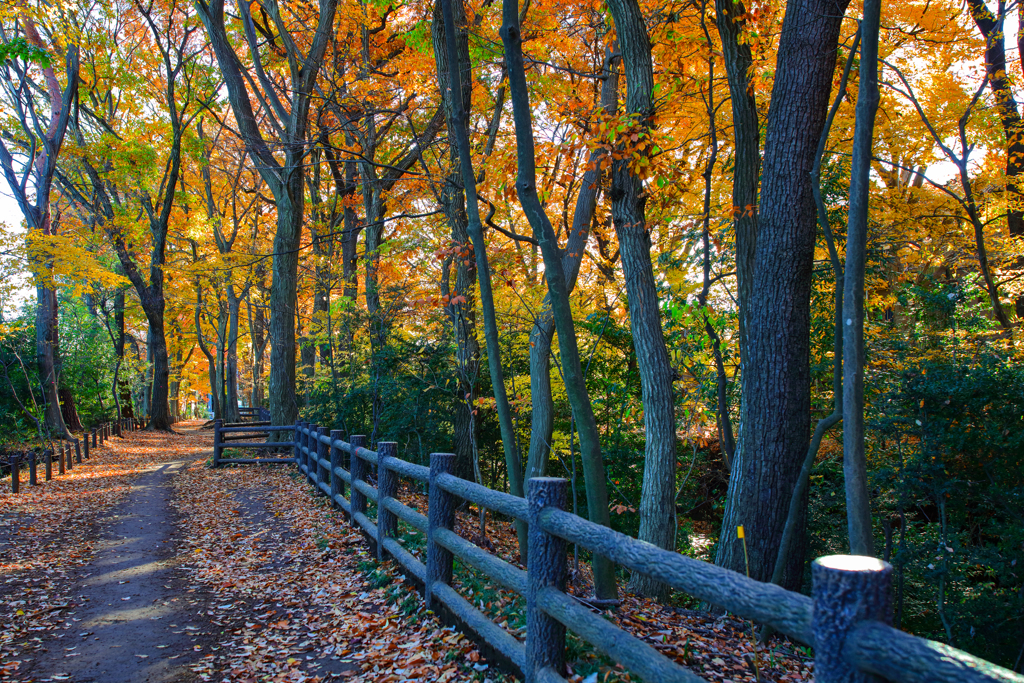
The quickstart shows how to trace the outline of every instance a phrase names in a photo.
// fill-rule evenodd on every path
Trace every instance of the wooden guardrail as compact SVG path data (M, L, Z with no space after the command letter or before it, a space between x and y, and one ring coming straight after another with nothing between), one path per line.
M53 449L46 449L40 454L33 452L11 455L8 460L10 468L12 493L20 493L22 465L28 465L29 486L39 486L38 473L38 466L41 459L44 469L44 481L50 481L53 477L53 464L56 457L57 475L63 475L75 466L90 458L90 437L93 449L103 445L104 441L112 436L122 436L125 431L131 432L139 428L139 423L129 418L111 422L103 423L85 431L82 438L71 441L57 441Z
M341 432L301 422L275 430L293 430L294 458L273 461L293 462L321 495L329 497L369 539L380 560L389 555L422 590L429 608L444 611L497 657L524 675L527 683L562 682L567 628L648 683L695 683L703 679L594 612L566 593L568 543L573 543L739 616L771 627L815 649L815 679L820 683L868 681L875 675L899 683L1024 683L1024 677L951 647L891 628L892 565L872 558L836 555L817 559L812 566L813 589L811 598L645 543L565 511L569 483L565 479L535 478L528 480L526 500L453 476L454 454L431 453L429 468L398 459L396 442L380 442L375 452L366 448L365 436L354 435L344 442ZM459 498L528 523L528 566L525 572L454 533L455 511ZM526 599L526 639L521 642L451 588L454 556ZM399 476L428 484L428 515L424 515L397 500ZM398 519L427 534L426 564L415 557L398 542ZM376 520L367 516L367 500L377 504ZM365 480L371 467L376 467L376 488ZM268 444L231 444L235 448Z

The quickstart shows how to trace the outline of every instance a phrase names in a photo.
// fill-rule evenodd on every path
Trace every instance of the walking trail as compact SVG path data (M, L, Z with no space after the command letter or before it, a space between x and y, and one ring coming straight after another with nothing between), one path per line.
M212 434L197 423L178 423L175 434L129 433L92 452L92 458L52 481L11 494L9 480L0 480L0 683L67 681L105 683L225 682L316 683L337 680L398 683L408 681L501 683L512 679L489 665L466 636L440 624L415 591L402 582L390 562L379 565L369 556L362 536L289 466L248 466L211 469ZM616 618L619 623L702 674L736 683L751 681L743 626L629 596ZM516 635L523 636L522 599L507 591L494 590L469 571L456 576L455 587ZM762 662L763 680L793 683L812 679L807 659L775 648L768 662ZM632 680L589 650L580 650L570 666L568 681L583 683L599 672L602 683ZM514 547L515 536L510 523L491 521L492 535L502 546ZM455 527L464 537L476 532L476 519L467 511ZM411 553L422 554L422 537L405 530L402 539ZM423 495L412 489L401 492L405 504L425 509Z
M112 439L73 471L37 487L23 486L21 494L0 493L0 682L73 681L84 683L158 683L182 681L484 680L487 667L463 636L436 623L411 592L385 571L368 576L369 562L361 540L326 505L318 504L286 467L208 469L213 435L195 423L178 423L175 435L136 432Z

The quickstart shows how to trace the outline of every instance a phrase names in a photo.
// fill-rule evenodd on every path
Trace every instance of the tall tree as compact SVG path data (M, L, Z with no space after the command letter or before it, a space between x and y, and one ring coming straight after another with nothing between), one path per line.
M79 48L76 43L65 46L65 85L62 89L33 19L22 15L14 27L0 26L3 56L0 72L0 81L9 104L21 129L21 135L13 140L0 138L0 167L25 219L30 235L53 236L57 228L51 220L50 199L60 153L69 123L73 99L77 93L79 76ZM44 421L49 432L60 438L69 437L59 398L59 352L57 318L57 294L52 278L52 260L30 248L36 282L37 300L35 322L37 361L44 405ZM42 88L36 81L38 69L45 83ZM60 44L53 44L54 51L61 51Z
M444 61L438 60L439 85L442 91L450 134L455 137L462 187L462 200L465 204L468 218L466 226L472 243L477 269L489 368L499 421L510 491L514 496L524 497L522 464L512 418L512 413L505 386L490 270L477 198L476 183L468 132L471 80L468 44L468 29L465 25L465 10L459 0L438 0L443 18L443 33L439 34L435 28L435 45L443 48ZM526 524L518 520L516 526L521 557L526 555ZM458 2L460 25L456 26L456 13L453 8L453 2Z
M457 114L467 118L471 108L472 77L470 69L468 28L463 0L438 0L434 5L431 27L438 83L445 112L450 167L438 193L439 204L450 226L451 244L446 260L455 270L455 286L452 290L447 272L442 283L443 295L449 297L447 306L455 337L459 386L453 423L456 473L463 478L472 479L478 470L478 448L479 422L474 414L480 355L476 314L477 260L469 258L475 246L470 242L466 198L461 167L460 127L467 125ZM452 13L457 31L455 39L458 62L451 66L447 42L446 13ZM462 101L456 106L453 98L456 88ZM488 296L493 307L493 295L489 291ZM451 82L455 77L460 81L453 86ZM442 2L451 6L442 10Z
M552 394L550 361L555 329L550 294L546 294L530 335L531 431L525 478L544 476L551 449L554 424L554 406ZM561 251L561 261L568 292L572 292L576 284L597 206L602 176L602 162L608 151L603 147L596 147L590 154L581 181L565 246ZM598 110L602 116L612 116L617 112L619 79L618 66L621 55L610 46L606 51L602 66Z
M293 423L298 415L295 381L295 367L298 261L305 206L305 168L309 145L309 110L315 82L332 36L338 0L319 0L318 10L305 17L316 24L314 34L304 41L293 34L277 0L268 0L261 4L240 3L238 7L251 67L246 67L232 44L227 27L224 0L195 0L222 74L239 132L247 151L273 195L277 206L277 225L273 250L273 275L270 296L271 369L269 387L271 421L277 425ZM273 58L285 57L288 79L264 67ZM254 7L259 9L265 23L259 29L267 38L265 45L259 41L252 11ZM257 96L263 118L271 126L261 126L250 99ZM270 141L264 134L266 128L272 129ZM280 160L275 149L284 155Z
M535 149L532 117L522 47L522 36L518 2L504 2L501 34L505 48L505 58L515 129L517 165L516 193L543 254L545 275L558 337L564 382L579 434L580 449L587 495L588 516L592 521L606 526L610 525L606 477L598 430L583 372L564 270L561 266L557 241L550 221L537 194ZM618 593L612 563L600 555L594 555L593 565L596 597L600 599L615 599Z
M844 471L850 553L856 555L874 555L864 442L864 373L865 357L864 322L865 270L874 124L879 101L878 76L878 50L881 0L865 0L861 28L861 55L849 195L846 261L844 272L843 328L843 421Z
M742 391L740 436L730 478L727 500L716 563L743 572L745 551L737 539L737 526L745 526L751 575L759 580L769 579L788 514L789 495L796 482L806 452L810 426L810 290L817 220L810 175L829 102L840 30L848 0L788 0L780 38L766 132L761 197L750 304L747 319L747 344ZM799 583L803 558L801 543L782 584L793 588ZM800 538L806 514L798 525Z
M629 147L644 155L652 154L654 145L650 137L655 113L653 98L654 80L650 41L642 12L636 0L608 0L614 20L627 83L626 112L631 117L632 135L619 137L620 151L613 160L611 194L613 222L618 239L629 307L630 325L640 372L645 431L645 455L641 496L639 538L664 549L675 550L677 524L675 512L676 435L672 381L674 376L663 336L658 291L650 255L652 246L645 213L646 193ZM668 587L636 571L629 582L631 591L648 596L666 596Z
M134 10L148 33L159 62L154 71L156 88L149 95L162 104L170 134L162 176L155 192L142 176L134 172L134 160L127 161L128 169L115 167L109 146L130 148L132 142L125 139L123 131L133 124L130 106L120 109L118 104L124 104L115 85L104 78L95 59L91 61L92 74L90 100L80 106L81 114L75 118L74 129L77 143L85 149L88 140L96 144L91 153L78 155L73 171L60 175L62 189L81 211L88 212L93 225L101 228L109 238L125 275L133 285L148 322L147 344L152 376L147 399L150 430L170 430L172 422L169 410L170 369L165 328L165 272L168 236L182 169L184 137L200 109L195 37L198 25L186 6L175 2L165 7L135 3ZM148 266L137 263L135 237L125 227L133 221L125 216L141 213L148 229L150 244ZM120 58L115 46L111 59Z

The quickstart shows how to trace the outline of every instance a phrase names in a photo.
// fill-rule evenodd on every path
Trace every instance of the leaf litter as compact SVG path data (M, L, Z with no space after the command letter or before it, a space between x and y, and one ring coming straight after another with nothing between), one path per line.
M438 621L390 561L377 566L361 536L289 467L210 468L198 459L176 477L174 504L178 511L177 561L191 593L210 597L197 603L215 636L193 647L192 675L203 681L262 682L381 681L515 681L489 664L469 638ZM18 672L49 635L72 628L74 575L88 565L93 553L92 533L67 533L67 529L93 528L104 514L124 498L134 477L159 455L167 461L181 455L152 437L143 442L112 440L97 455L65 476L39 487L24 487L20 496L0 495L0 575L0 682L18 681ZM604 614L618 625L709 680L727 682L754 681L749 624L664 605L627 595L617 610ZM522 597L490 585L464 566L457 569L455 588L520 639L524 636ZM761 681L809 681L814 676L807 653L780 638L757 650ZM605 683L638 680L576 640L570 644L569 680L579 683ZM486 540L480 538L475 513L471 507L458 514L457 532L515 564L516 542L512 524L492 520ZM399 497L425 512L426 496L405 485ZM589 574L583 566L569 589L580 596L587 592ZM408 546L415 555L422 553L415 541ZM50 680L69 680L58 672Z

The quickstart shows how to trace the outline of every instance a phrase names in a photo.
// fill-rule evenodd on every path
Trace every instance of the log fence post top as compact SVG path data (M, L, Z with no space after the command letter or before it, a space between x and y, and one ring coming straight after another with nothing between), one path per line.
M888 573L893 570L892 564L874 557L855 555L831 555L820 557L814 560L813 565L817 565L823 570L834 572L871 572Z
M447 453L430 453L430 479L432 480L441 474L450 473L454 467L455 454Z
M892 565L875 557L847 555L832 555L816 559L812 564L812 597L813 601L812 624L815 648L815 680L819 683L873 683L879 679L861 669L847 657L846 640L859 624L865 622L878 622L889 624L892 618Z

